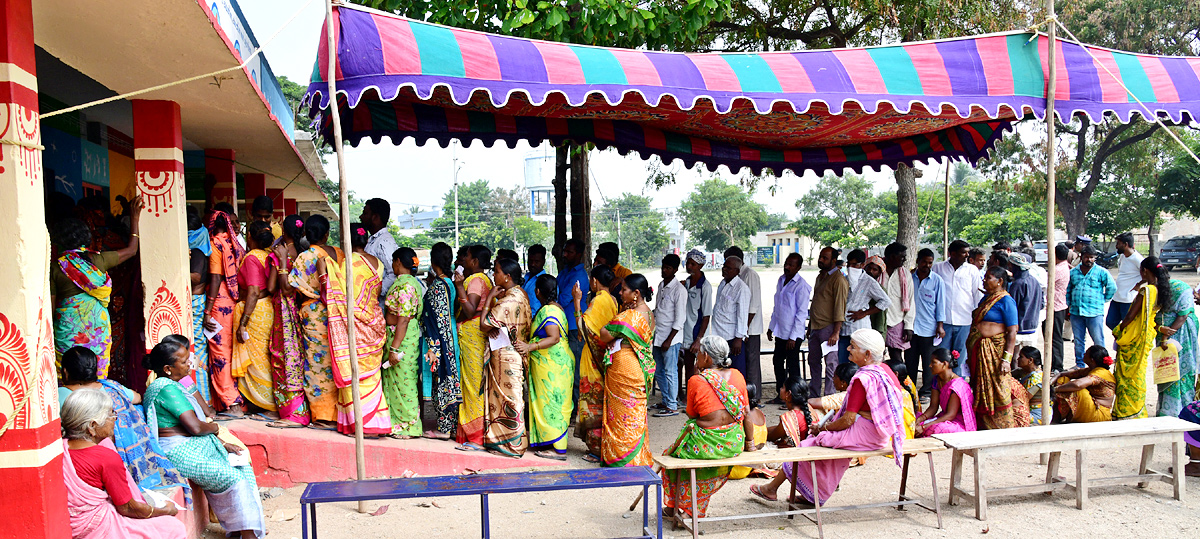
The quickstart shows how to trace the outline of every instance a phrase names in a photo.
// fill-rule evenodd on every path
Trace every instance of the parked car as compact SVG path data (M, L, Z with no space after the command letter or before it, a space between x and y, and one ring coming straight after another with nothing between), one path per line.
M1176 267L1185 267L1195 269L1200 269L1198 262L1198 254L1200 254L1200 235L1188 235L1186 236L1177 236L1167 241L1160 250L1160 259L1163 265L1170 269Z
M1043 264L1048 263L1048 249L1047 242L1035 242L1033 246L1035 256L1034 263Z

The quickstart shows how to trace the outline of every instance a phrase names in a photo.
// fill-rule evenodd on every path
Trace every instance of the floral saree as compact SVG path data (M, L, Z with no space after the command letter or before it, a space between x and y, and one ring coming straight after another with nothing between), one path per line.
M529 429L530 446L535 449L553 448L557 453L564 454L567 447L567 434L573 406L571 398L574 364L574 359L567 342L567 328L565 312L555 304L542 305L533 322L534 329L530 342L537 343L549 337L548 327L557 326L560 336L559 342L547 349L532 351L529 355Z
M694 389L700 391L712 391L734 419L732 423L713 428L702 428L695 418L688 419L675 443L663 454L678 458L689 459L712 460L731 458L741 454L745 444L745 435L742 423L744 416L743 411L747 405L746 396L735 387L727 382L712 368L699 373L708 385ZM729 480L730 466L695 469L696 487L696 500L691 500L690 470L662 470L664 498L665 505L691 516L692 503L696 506L697 517L704 517L712 496Z
M343 267L326 256L327 272L324 277L325 301L328 310L330 349L334 382L337 387L337 429L344 434L354 434L356 420L353 409L352 384L358 383L363 434L390 434L391 422L382 387L381 364L386 333L386 324L378 298L382 284L380 271L370 266L363 254L353 253L351 257L354 271L355 302L351 311L346 294L347 289ZM354 323L358 371L358 380L353 380L347 326Z
M239 270L239 278L242 286L257 286L261 291L246 327L248 338L241 343L234 334L232 373L242 396L254 406L270 411L276 411L276 404L274 400L271 362L268 353L275 313L266 294L266 282L270 272L266 250L256 249L247 253ZM246 298L242 298L236 305L233 318L236 330L242 319L246 308Z
M647 435L647 392L655 370L655 364L651 353L654 327L652 315L643 313L635 309L629 309L617 315L605 328L613 337L623 341L620 349L604 357L604 381L605 395L600 457L603 465L613 467L648 465L652 464L652 457L646 445Z
M582 321L578 326L584 345L578 362L580 371L579 382L579 397L575 435L585 442L590 452L595 455L600 455L601 450L600 435L602 430L604 407L604 378L602 372L602 364L607 354L606 346L598 340L599 331L617 316L618 308L616 301L608 291L602 290L596 293L583 316Z
M303 348L300 331L301 319L295 303L295 293L280 286L272 297L271 302L274 312L274 321L268 351L270 355L274 399L280 419L303 425L309 424L310 418L308 407L305 399L304 362ZM292 267L285 267L273 253L270 258L275 266L289 272Z
M399 348L402 357L396 365L386 366L390 354L384 353L385 367L382 372L384 395L389 409L392 435L420 436L422 432L421 414L418 384L419 367L424 363L420 353L420 320L422 309L419 283L413 275L398 275L384 299L388 313L401 317L409 318L406 327L388 326L384 349L391 348L396 330L404 332Z
M1159 396L1157 411L1158 416L1178 417L1183 408L1195 400L1196 376L1198 357L1197 338L1200 333L1200 322L1196 315L1192 288L1181 280L1172 279L1170 283L1171 297L1171 308L1158 313L1157 325L1170 327L1181 318L1185 319L1174 335L1169 337L1179 343L1179 380L1158 386Z
M209 258L209 270L212 275L221 276L216 297L211 299L213 307L210 314L220 326L220 330L207 340L210 365L209 374L213 392L215 409L221 411L241 403L241 397L232 372L233 347L235 339L234 333L237 320L235 316L236 305L239 298L239 283L237 274L245 254L235 237L227 231L210 235L212 242L212 252Z
M297 256L289 276L289 284L297 291L298 311L301 322L301 339L304 356L304 389L313 421L331 422L335 420L337 395L333 377L329 346L328 311L321 295L322 286L317 271L317 261L328 255L322 246L313 246ZM342 251L334 246L338 261L338 268L344 260Z
M446 434L455 434L458 428L458 411L463 399L459 375L459 354L457 328L453 314L457 291L450 279L443 277L432 280L426 291L421 312L422 348L425 352L425 360L422 364L422 379L436 378L436 386L430 385L437 412L437 431Z
M484 366L486 399L486 419L483 440L484 447L510 457L522 457L528 447L528 441L525 418L526 359L510 344L497 349L491 349ZM484 316L484 321L491 326L508 333L510 341L528 341L532 319L527 297L522 287L514 285L496 299L496 303Z
M113 286L110 275L93 264L85 254L95 257L99 254L83 249L64 251L58 260L59 268L83 293L60 299L55 311L55 350L58 357L74 346L84 346L97 355L97 374L100 379L107 378L110 363L111 325L108 307Z
M1111 400L1115 394L1116 382L1114 376L1106 367L1100 366L1092 369L1085 377L1090 378L1091 383L1088 387L1073 392L1065 396L1055 393L1055 414L1073 423L1080 423L1109 421L1113 419L1112 409L1099 404L1100 400ZM1053 385L1056 387L1071 382L1070 378L1066 376L1060 376Z
M1150 351L1156 345L1157 326L1155 321L1158 310L1157 301L1158 290L1157 286L1142 285L1140 295L1134 300L1142 303L1138 316L1129 325L1114 328L1113 333L1117 350L1117 355L1112 369L1116 383L1116 393L1112 413L1113 420L1147 417L1146 402L1146 380Z

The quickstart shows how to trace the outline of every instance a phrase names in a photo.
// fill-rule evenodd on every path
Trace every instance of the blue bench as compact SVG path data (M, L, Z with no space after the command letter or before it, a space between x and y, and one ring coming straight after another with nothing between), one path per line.
M484 474L460 476L439 476L353 481L308 483L300 499L303 537L317 539L316 504L321 503L473 495L481 496L481 516L482 538L490 538L488 496L494 494L638 486L643 488L643 524L641 537L662 538L662 524L660 516L662 509L661 478L648 466L632 467ZM656 519L658 523L656 533L649 529L649 489L655 487L657 507Z

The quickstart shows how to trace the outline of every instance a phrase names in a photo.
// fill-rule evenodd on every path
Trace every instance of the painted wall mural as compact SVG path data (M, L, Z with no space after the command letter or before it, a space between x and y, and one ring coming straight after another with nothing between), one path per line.
M178 172L165 170L154 174L148 171L137 171L136 175L138 188L144 200L146 211L151 212L155 216L160 216L175 207L177 184L182 185L181 176Z
M182 320L184 312L183 307L176 295L167 286L165 280L161 280L160 286L156 291L150 307L147 319L147 346L160 342L163 337L173 334L188 336L190 332L185 330Z

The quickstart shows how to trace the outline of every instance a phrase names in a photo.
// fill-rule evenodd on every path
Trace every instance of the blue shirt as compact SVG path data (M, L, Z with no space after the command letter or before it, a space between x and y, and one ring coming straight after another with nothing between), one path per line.
M576 266L562 271L557 277L559 294L558 303L562 305L566 315L569 330L577 330L577 325L575 317L572 291L577 282L580 287L585 301L588 296L590 287L590 279L583 263ZM581 311L586 312L587 304L581 301Z
M1006 327L1018 325L1018 314L1016 301L1010 295L1006 295L994 304L983 317L983 322L990 322L999 323ZM980 305L987 301L987 298L981 300Z
M1070 279L1067 289L1067 300L1071 316L1092 317L1105 315L1104 307L1105 303L1112 299L1116 290L1116 283L1107 270L1094 264L1090 271L1085 274L1079 265L1071 270Z
M544 269L536 274L527 273L525 277L523 288L528 298L531 310L531 315L536 317L536 313L540 310L541 304L539 300L537 299L535 291L537 278L546 273Z
M932 271L926 279L920 279L914 270L913 281L915 286L914 297L915 316L913 330L915 335L928 338L935 336L938 322L946 323L946 298L944 281L938 274Z
M1019 319L1018 332L1022 334L1030 334L1040 329L1040 313L1045 304L1045 296L1039 282L1030 272L1017 269L1013 274L1018 276L1009 284L1008 291L1015 302Z

